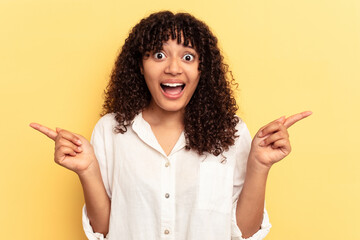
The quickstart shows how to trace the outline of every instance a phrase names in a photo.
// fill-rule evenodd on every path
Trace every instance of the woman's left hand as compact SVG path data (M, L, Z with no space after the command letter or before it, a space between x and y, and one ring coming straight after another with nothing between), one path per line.
M259 130L253 139L249 156L249 164L255 164L255 166L267 170L269 170L272 165L285 157L290 153L291 149L289 138L289 135L287 129L295 123L311 115L312 113L310 110L305 112L299 113L286 118L284 116L266 125Z

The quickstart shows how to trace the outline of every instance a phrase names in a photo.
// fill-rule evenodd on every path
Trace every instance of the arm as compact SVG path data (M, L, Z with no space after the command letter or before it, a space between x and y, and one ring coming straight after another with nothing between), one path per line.
M109 222L110 214L111 202L106 192L102 179L98 162L95 160L93 168L89 168L88 171L78 174L83 190L87 213L91 225L95 233L96 232L101 233L105 236L107 235L109 228Z
M271 166L285 157L290 153L291 149L287 128L289 127L298 121L312 114L311 112L303 112L287 118L282 117L272 122L261 128L255 136L252 142L246 169L247 169L243 188L238 199L236 211L236 218L238 226L242 233L242 238L248 238L255 234L260 228L263 218L266 183Z
M105 235L108 233L110 212L110 200L107 194L101 175L99 164L97 160L92 146L83 136L60 129L52 130L46 127L36 123L33 123L29 125L47 136L55 142L55 150L54 159L56 163L74 172L78 175L83 188L84 196L87 208L87 213L94 231L101 233Z
M253 235L259 230L263 219L265 196L265 190L268 173L267 170L258 169L253 163L253 159L249 156L247 168L246 175L244 183L243 188L239 196L237 203L236 214L236 218L238 226L242 233L242 238L247 238Z

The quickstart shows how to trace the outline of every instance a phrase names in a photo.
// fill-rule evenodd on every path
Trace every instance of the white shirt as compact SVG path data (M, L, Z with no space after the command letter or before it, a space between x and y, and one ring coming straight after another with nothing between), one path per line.
M239 137L235 140L235 145L222 154L227 158L225 162L221 163L223 157L207 153L201 157L194 150L185 150L185 137L183 132L168 157L156 139L149 124L142 117L141 112L135 118L125 134L114 134L113 129L117 124L113 114L107 114L100 119L93 130L91 140L100 168L102 177L107 193L111 200L111 207L109 231L106 237L99 233L94 233L88 219L85 204L83 208L83 225L86 236L91 240L107 239L112 240L218 240L238 240L243 239L236 222L235 213L237 200L243 186L247 160L251 144L251 137L245 123L241 119L237 126ZM265 208L261 229L248 239L255 240L261 240L266 236L271 226Z

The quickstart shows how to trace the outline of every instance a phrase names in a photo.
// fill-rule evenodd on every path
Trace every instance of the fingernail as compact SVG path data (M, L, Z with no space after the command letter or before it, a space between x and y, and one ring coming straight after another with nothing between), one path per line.
M265 141L264 140L258 145L260 146L264 146L265 145Z
M80 147L77 148L79 149L77 150L82 151L82 148Z
M79 144L81 144L83 143L79 140L77 140L78 145Z
M258 137L262 137L263 131L261 130L258 135Z

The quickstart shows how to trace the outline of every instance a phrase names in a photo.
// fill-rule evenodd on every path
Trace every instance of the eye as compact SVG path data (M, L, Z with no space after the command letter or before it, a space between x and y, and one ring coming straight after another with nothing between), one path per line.
M164 58L165 58L165 54L162 52L157 52L153 55L155 59L159 59L160 60Z
M187 61L193 61L195 57L194 56L193 54L187 53L189 54L185 54L183 57L184 60Z

